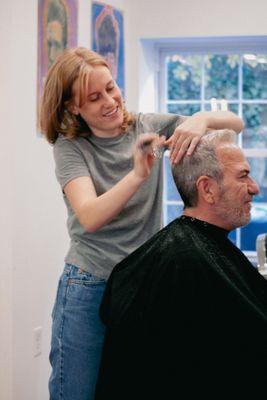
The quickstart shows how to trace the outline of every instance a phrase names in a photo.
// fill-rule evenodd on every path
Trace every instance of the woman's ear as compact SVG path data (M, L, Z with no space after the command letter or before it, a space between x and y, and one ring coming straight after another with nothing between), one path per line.
M75 115L79 115L79 107L72 102L70 104L66 105L66 109L71 113Z
M74 103L73 99L70 100L65 102L65 109L69 111L68 112L72 113L70 114L78 115L80 114L79 107Z
M207 203L211 205L215 203L216 197L218 190L218 184L214 178L207 176L202 176L200 177L199 177L196 184L198 192L198 198Z

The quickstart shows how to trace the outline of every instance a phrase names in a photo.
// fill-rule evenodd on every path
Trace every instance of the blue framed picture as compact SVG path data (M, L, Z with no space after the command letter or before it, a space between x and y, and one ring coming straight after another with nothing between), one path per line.
M97 2L92 2L92 49L102 55L106 60L111 70L114 79L121 90L123 98L125 98L124 68L124 36L123 15L122 11L109 5Z

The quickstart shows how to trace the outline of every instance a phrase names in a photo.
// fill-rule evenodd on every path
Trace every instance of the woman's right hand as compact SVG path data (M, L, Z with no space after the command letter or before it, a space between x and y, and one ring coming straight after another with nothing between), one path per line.
M136 175L140 178L145 180L150 174L152 168L157 158L156 155L155 149L158 149L165 145L166 138L155 133L145 133L140 135L137 140L134 149L134 171Z

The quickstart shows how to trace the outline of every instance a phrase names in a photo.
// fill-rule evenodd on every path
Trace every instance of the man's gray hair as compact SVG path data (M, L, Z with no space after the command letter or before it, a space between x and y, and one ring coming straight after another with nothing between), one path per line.
M236 140L236 133L232 130L225 129L221 130L215 130L211 131L202 137L193 154L189 156L185 155L179 164L173 164L172 171L174 181L182 199L185 207L193 207L197 205L198 199L198 193L196 183L200 176L208 176L213 178L220 183L223 178L223 167L219 162L216 155L216 147L222 144L234 144Z

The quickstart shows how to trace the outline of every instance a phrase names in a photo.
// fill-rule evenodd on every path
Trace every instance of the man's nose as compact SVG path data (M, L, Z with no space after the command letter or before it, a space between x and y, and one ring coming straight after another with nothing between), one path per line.
M260 190L259 186L254 179L250 178L250 182L248 188L250 194L255 195L259 194Z

